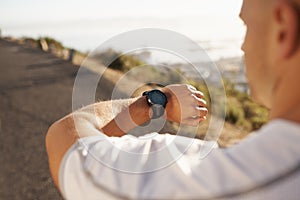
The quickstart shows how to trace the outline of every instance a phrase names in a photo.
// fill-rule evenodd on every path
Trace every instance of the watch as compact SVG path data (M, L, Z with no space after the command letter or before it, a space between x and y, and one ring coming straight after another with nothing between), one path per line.
M146 96L147 101L149 106L151 106L153 112L152 119L156 119L159 118L164 115L165 108L168 101L167 102L167 97L162 91L155 89L156 90L147 91L143 93L143 96Z

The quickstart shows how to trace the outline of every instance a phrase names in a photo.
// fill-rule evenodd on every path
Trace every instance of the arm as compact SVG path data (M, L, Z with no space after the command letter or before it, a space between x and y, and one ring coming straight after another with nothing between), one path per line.
M122 136L135 127L149 121L151 117L151 111L144 96L139 98L120 101L111 101L98 103L75 112L69 115L55 123L49 128L46 139L46 144L49 161L50 170L52 174L55 183L58 187L58 177L59 167L62 159L67 150L76 142L78 138L91 136L99 134L99 129L108 136ZM199 122L204 120L208 110L204 107L206 102L202 99L203 94L190 86L186 85L172 85L161 89L168 96L168 102L166 108L166 118L171 121L195 126L199 124ZM116 108L118 113L115 117L113 114Z
M194 126L198 126L201 121L205 120L208 112L205 107L206 103L203 99L203 94L190 85L171 85L161 89L167 96L168 102L166 106L166 113L165 117L170 121L178 123L182 123L186 125ZM151 110L148 105L145 97L140 97L132 104L126 109L121 112L112 120L108 124L101 129L106 135L111 136L122 136L132 129L150 120L152 115Z
M72 113L52 124L48 130L46 137L46 148L48 156L49 166L54 182L59 189L58 179L59 167L61 162L65 154L72 145L76 142L78 138L99 135L99 129L110 122L114 117L114 112L116 113L120 112L125 109L131 104L137 100L135 99L129 99L125 100L119 100L102 102L91 105ZM89 129L89 131L80 131L83 129Z

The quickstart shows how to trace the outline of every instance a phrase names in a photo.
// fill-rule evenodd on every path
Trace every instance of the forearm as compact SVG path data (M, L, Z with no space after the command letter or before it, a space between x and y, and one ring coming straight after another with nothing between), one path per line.
M120 137L128 132L132 129L150 120L152 114L145 95L138 98L123 100L117 100L102 102L88 106L72 113L72 114L66 118L71 118L75 128L74 129L79 138L96 135L99 135L100 131L108 136L116 136ZM206 119L207 109L205 108L206 102L202 100L203 94L191 86L189 85L171 85L162 89L168 98L168 102L166 108L166 118L173 122L182 123L187 125L196 126L202 121Z
M150 120L150 108L145 97L141 97L137 99L134 102L124 109L113 119L107 124L103 127L101 128L102 132L109 136L116 136L121 137L132 129Z
M46 138L46 144L49 160L50 168L55 182L58 186L58 175L60 163L67 150L80 138L91 136L102 135L101 132L109 136L121 136L137 126L149 121L152 114L152 110L148 104L145 95L136 99L117 100L102 102L85 107L74 112L53 124L49 129ZM205 108L205 101L202 100L203 94L188 85L172 85L161 90L168 96L168 101L165 112L166 119L177 123L182 123L188 125L197 126L201 121L205 120L205 116L207 115L207 109Z
M135 99L129 99L125 100L119 100L102 102L91 105L78 110L63 118L51 125L51 126L48 130L46 137L46 147L48 155L49 161L49 165L52 176L56 185L59 186L58 180L58 176L60 164L63 157L69 148L80 138L91 136L99 135L102 127L103 127L107 124L106 130L111 134L114 129L111 122L114 117L123 110L127 110L125 109L131 104L137 100Z
M77 134L80 138L94 135L98 135L100 131L109 136L120 136L120 131L132 127L133 124L130 124L129 107L137 107L133 105L135 105L138 99L134 98L135 99L116 100L101 102L85 107L74 112L66 118L72 118L72 122L74 125ZM126 123L124 123L124 119L126 119Z

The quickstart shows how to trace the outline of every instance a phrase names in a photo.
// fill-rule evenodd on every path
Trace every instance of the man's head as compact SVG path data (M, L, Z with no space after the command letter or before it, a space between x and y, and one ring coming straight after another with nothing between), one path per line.
M296 63L300 66L299 35L299 26L300 22L298 8L299 10L300 0L244 0L240 15L241 18L247 27L247 31L242 49L245 53L246 75L248 79L252 97L259 103L271 108L274 106L273 98L278 87L286 76L286 72L290 70L290 68L295 67Z

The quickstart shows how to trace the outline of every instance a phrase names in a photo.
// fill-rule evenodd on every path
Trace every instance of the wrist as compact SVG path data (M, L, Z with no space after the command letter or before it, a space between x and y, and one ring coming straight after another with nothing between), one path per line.
M170 89L166 87L165 87L160 90L166 95L168 102L166 105L165 110L165 116L167 120L170 120L169 116L173 109L172 106L173 106L172 102L174 97L174 95Z
M128 107L129 112L130 116L129 116L132 120L137 126L143 124L151 119L152 113L150 108L147 102L147 98L144 96L142 96L139 98L133 103Z
M151 119L151 115L150 108L145 97L143 96L139 98L134 102L126 109L121 112L115 119L115 120L120 128L125 133L129 132L132 129L138 126L143 124Z
M105 126L101 129L106 135L120 137L124 135L134 128L150 120L151 118L149 114L149 107L147 103L147 101L145 97L141 97L137 99L132 103L125 109L120 112L116 117Z

